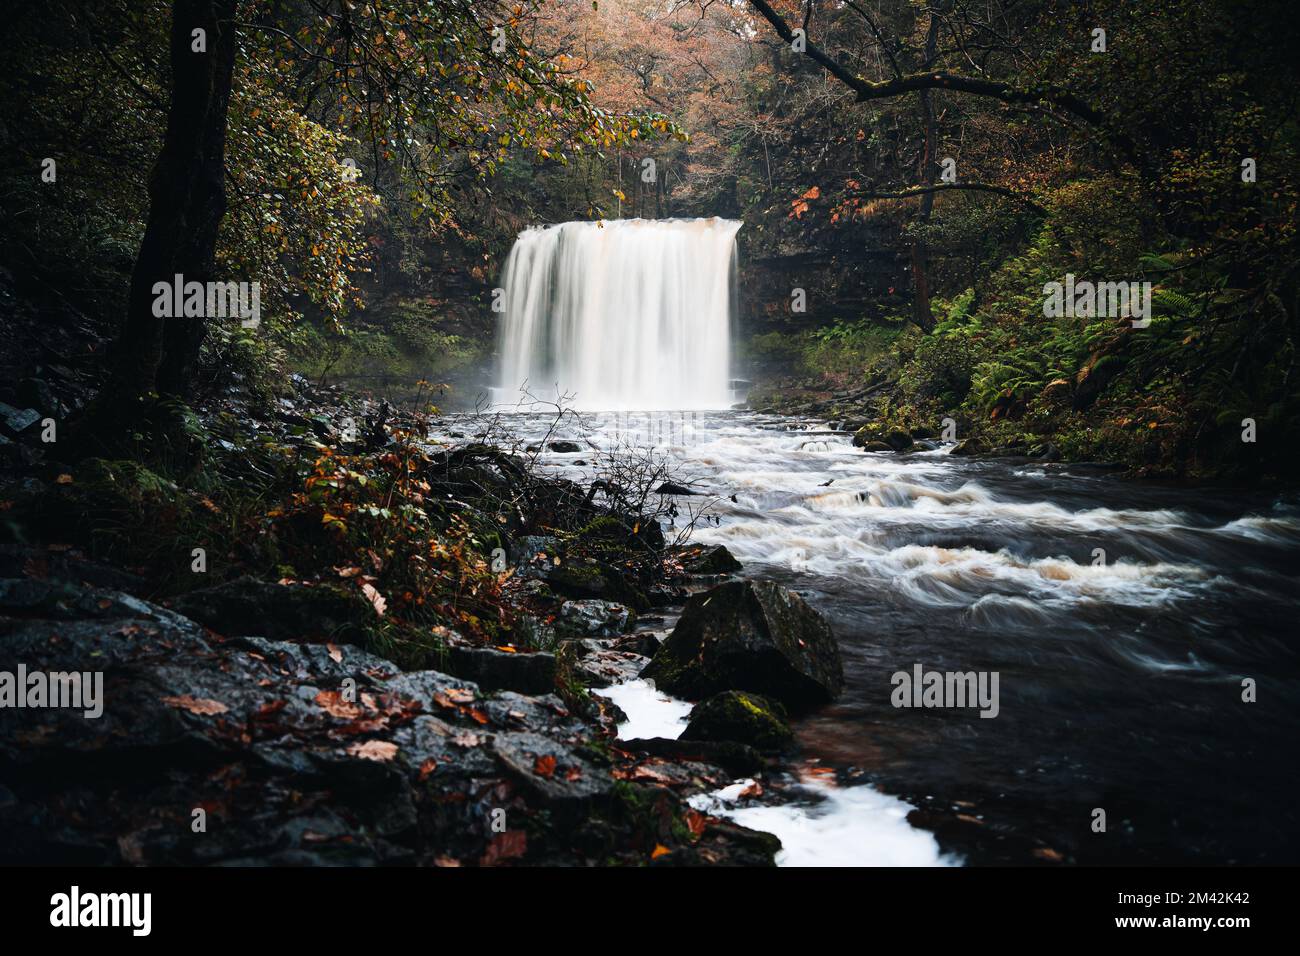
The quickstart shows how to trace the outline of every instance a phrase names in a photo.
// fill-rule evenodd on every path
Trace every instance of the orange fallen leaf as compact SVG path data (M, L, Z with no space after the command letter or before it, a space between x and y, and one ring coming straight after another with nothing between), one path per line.
M341 663L343 658L341 650L334 643L329 643L326 645L330 658L337 663Z
M552 754L536 758L533 770L538 775L544 777L549 777L553 776L556 766L556 759Z
M345 719L354 719L360 717L363 712L362 708L355 703L345 701L339 691L321 690L314 699L316 704L332 716Z
M490 866L506 860L514 859L523 856L527 850L527 837L524 830L512 830L497 835L491 840L486 851L480 861L480 865Z
M187 695L163 697L162 702L168 705L179 709L183 709L191 713L203 715L214 715L228 712L229 708L223 703L210 699L200 699Z
M362 590L365 595L372 605L378 617L382 617L385 612L387 604L386 600L370 583L362 583Z
M355 743L349 746L346 751L350 756L381 762L391 761L396 755L399 749L395 743L377 740L371 740L363 743Z
M688 828L694 837L698 838L704 830L707 824L707 817L693 809L688 809L685 814L685 821Z
M651 854L652 859L657 859L672 852L669 848L661 844L657 844Z

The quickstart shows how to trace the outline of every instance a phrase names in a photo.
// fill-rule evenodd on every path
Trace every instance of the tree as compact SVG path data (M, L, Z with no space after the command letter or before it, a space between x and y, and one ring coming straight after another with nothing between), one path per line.
M365 168L374 187L388 186L390 203L439 229L455 224L456 195L468 176L487 180L512 149L528 149L565 163L571 153L626 143L652 132L670 132L670 123L656 115L621 116L592 106L588 83L533 52L521 32L533 8L501 2L378 0L362 4L341 0L313 0L291 5L266 0L172 0L169 47L171 68L166 134L150 180L148 217L132 276L121 333L112 350L112 375L84 429L96 441L110 440L138 415L142 398L153 392L186 396L207 325L207 318L154 315L155 286L181 275L185 281L213 281L218 239L226 211L228 113L236 83L268 83L268 74L303 114L358 138L366 152L352 168Z

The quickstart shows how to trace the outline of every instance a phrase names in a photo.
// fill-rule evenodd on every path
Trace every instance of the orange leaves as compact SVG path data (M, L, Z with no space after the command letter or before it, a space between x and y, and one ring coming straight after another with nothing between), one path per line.
M363 743L357 742L350 745L345 752L354 757L380 762L387 762L394 759L399 750L397 744L387 741L371 740Z
M797 219L801 218L803 213L808 211L809 207L809 201L819 199L821 194L819 186L813 186L792 203L792 210L788 217Z
M556 758L552 755L546 755L537 758L534 764L533 770L536 775L548 778L553 777L556 767Z
M341 693L337 691L321 690L314 699L316 704L332 716L349 720L359 718L364 712L360 705L343 700Z

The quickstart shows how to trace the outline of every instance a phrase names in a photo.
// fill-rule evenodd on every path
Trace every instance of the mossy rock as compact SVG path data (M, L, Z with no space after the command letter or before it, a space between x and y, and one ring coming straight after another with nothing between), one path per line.
M182 595L172 601L173 610L227 636L256 636L276 640L311 641L328 640L353 643L365 643L367 627L375 621L375 611L359 592L331 585L282 584L265 582L249 577L237 579Z
M691 712L688 725L680 739L721 742L728 741L750 745L763 752L777 752L789 749L794 744L794 736L786 721L785 707L758 694L730 690L713 696L698 704Z
M723 691L738 689L773 697L792 709L805 709L832 701L843 688L843 670L836 641L824 618L795 593L772 582L734 580L690 598L677 625L641 675L669 694L698 700Z

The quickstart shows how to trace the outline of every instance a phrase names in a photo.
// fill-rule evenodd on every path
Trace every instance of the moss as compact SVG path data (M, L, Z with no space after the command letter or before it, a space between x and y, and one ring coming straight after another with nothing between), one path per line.
M793 734L787 723L786 710L778 703L756 694L732 690L715 695L697 705L691 714L690 723L682 735L683 740L730 741L747 744L768 752L787 750L794 742Z

